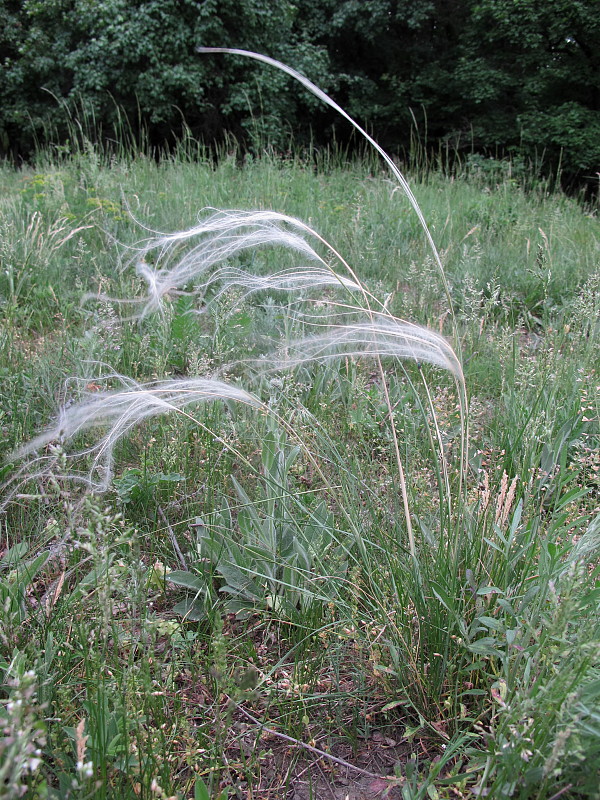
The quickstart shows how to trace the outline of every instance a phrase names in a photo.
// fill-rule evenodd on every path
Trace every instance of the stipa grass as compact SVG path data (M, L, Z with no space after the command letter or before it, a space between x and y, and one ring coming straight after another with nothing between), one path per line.
M348 289L360 289L359 284L334 272L309 244L305 237L293 232L294 228L317 238L321 238L306 225L291 217L273 212L222 211L207 216L200 224L187 231L159 236L145 243L138 251L136 270L148 285L148 297L142 314L161 309L164 295L190 284L199 284L195 291L203 296L214 283L223 284L220 293L235 285L243 287L247 294L261 290L278 290L299 291L303 289L337 284ZM227 266L213 271L208 280L202 278L216 265L231 259L239 253L266 245L279 246L294 251L319 265L263 277ZM194 239L200 239L200 243L195 245L178 261L174 255L178 248ZM146 259L157 250L160 268L150 266ZM169 265L175 259L174 266Z
M324 319L309 323L327 331L298 342L286 342L285 349L299 354L275 360L267 354L265 360L272 369L288 370L303 363L363 355L376 359L382 374L381 358L390 357L430 363L450 371L456 379L463 421L466 395L460 362L449 344L441 335L417 325L399 320L386 311L371 311L371 298L348 266L342 262L352 276L347 278L333 270L302 237L282 229L282 223L315 235L307 226L291 218L270 212L231 212L210 215L207 220L189 231L160 237L144 245L135 268L148 284L148 296L139 315L142 319L150 310L162 307L164 295L194 282L194 293L204 298L212 283L219 281L222 285L216 298L233 286L244 285L247 295L258 286L262 289L296 291L305 285L309 274L311 289L324 285L338 286L362 295L366 307L346 305L332 306L348 318L359 316L355 322L331 325ZM115 442L132 427L147 417L181 408L205 395L211 399L251 401L249 395L221 382L212 384L201 380L195 388L190 380L180 380L149 388L137 386L130 381L126 392L99 393L86 402L63 410L57 427L36 439L16 454L19 459L57 438L70 439L84 428L110 423L107 435L87 453L95 452L94 471L102 457L104 476L96 488L108 488L111 476L112 453ZM240 270L231 271L225 267L210 273L217 264L243 250L265 244L283 245L321 264L309 273L305 270L255 278ZM400 450L392 427L411 554L416 555ZM182 243L201 236L201 241L171 267L173 250ZM159 254L159 265L151 268L146 259L147 255L156 250ZM391 411L391 402L387 396L386 401Z
M86 366L85 401L77 388L63 416L64 433L84 433L81 477L98 461L94 481L115 470L118 499L88 500L82 509L64 477L70 441L30 466L40 474L29 489L21 485L7 511L12 542L37 513L46 547L30 555L26 544L5 554L2 566L4 675L7 695L33 663L41 692L30 714L27 743L36 748L48 702L62 713L46 720L47 750L35 773L10 778L41 795L152 796L230 784L241 796L280 795L305 767L286 764L287 779L266 752L282 729L294 739L357 761L335 738L343 730L359 752L376 749L373 730L413 750L414 759L395 749L396 765L375 760L367 771L387 778L367 791L400 786L404 796L594 796L597 707L597 523L590 523L585 454L598 437L589 402L594 366L588 321L555 335L546 330L532 363L515 361L512 393L503 394L505 426L495 441L488 430L469 460L482 484L470 480L466 499L460 483L460 363L445 338L395 317L316 236L287 220L237 226L250 212L213 217L220 230L155 236L141 245L143 275L117 277L128 301L123 316L141 315L139 327L127 322L109 337L116 359L128 360L148 377L134 382L98 364L101 332L79 346L97 361ZM515 338L494 319L482 322L473 303L472 342L488 335L506 362ZM188 375L159 380L173 365L168 352L185 334L206 344L212 363L199 345L176 362ZM278 248L255 259L236 245L233 236L271 236ZM244 364L237 351L257 329L266 335L257 350L267 357ZM302 262L282 278L280 242L301 232L308 246L294 239L291 258ZM434 320L441 312L434 291L422 310ZM566 364L570 347L578 349L580 374ZM178 600L186 623L164 617ZM223 244L236 263L210 260ZM398 470L406 463L406 517ZM305 287L306 260L321 286ZM44 653L26 642L31 630L38 634ZM38 439L40 449L60 430L58 425ZM578 306L595 308L591 290ZM173 595L172 585L188 589L185 599ZM270 296L255 292L259 276ZM102 290L106 306L115 289ZM148 302L163 312L151 316Z

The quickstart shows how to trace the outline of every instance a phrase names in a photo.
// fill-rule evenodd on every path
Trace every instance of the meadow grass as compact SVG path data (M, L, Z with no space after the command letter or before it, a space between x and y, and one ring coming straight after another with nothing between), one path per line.
M116 160L88 147L59 161L41 156L36 168L0 170L1 275L0 416L3 480L0 659L3 674L1 795L36 797L284 797L289 789L328 797L338 777L356 775L366 796L393 790L405 797L596 797L600 759L598 599L598 384L599 242L596 216L562 195L524 190L512 177L423 175L413 190L438 246L447 286L410 205L371 159L342 163L266 157L241 163L235 151L214 164L179 155L158 161L129 153ZM326 751L367 774L331 762L316 751ZM213 209L241 209L245 215L217 215Z

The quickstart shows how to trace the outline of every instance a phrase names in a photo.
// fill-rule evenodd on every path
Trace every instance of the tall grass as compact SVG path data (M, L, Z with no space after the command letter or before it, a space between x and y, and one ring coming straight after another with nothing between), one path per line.
M297 769L291 761L279 783L252 718L299 743L336 747L340 733L356 747L375 730L412 748L412 758L401 755L383 787L400 786L403 796L594 797L598 764L597 467L597 286L594 234L562 198L553 199L548 224L529 223L551 200L534 205L510 182L488 193L429 179L421 189L427 203L446 191L431 217L446 250L440 258L419 210L414 224L403 214L395 187L370 178L371 162L333 177L350 186L348 201L329 200L327 185L302 166L269 161L239 171L230 160L216 168L130 160L106 169L92 157L27 180L23 192L4 206L3 293L8 322L3 333L3 423L17 448L4 464L2 593L3 725L22 732L3 753L14 766L4 777L9 791L37 796L187 796L231 785L240 797L286 791ZM188 230L160 234L173 220L173 197L191 218L193 203L229 201L247 179L287 211L206 211ZM485 274L521 228L521 255L510 262L520 287ZM559 306L566 266L578 240L587 242L578 268L589 277ZM36 205L41 216L19 237L9 233L11 216ZM326 229L298 220L297 207L331 212ZM41 434L38 429L55 401L63 402L59 419ZM383 155L415 211L416 201L396 165ZM127 205L110 190L114 177L129 186ZM441 333L455 303L452 345ZM141 242L129 214L147 221ZM413 266L395 264L404 251L413 253ZM26 376L36 359L37 384ZM50 220L66 213L65 230ZM118 251L121 267L106 268ZM340 255L347 237L351 258Z

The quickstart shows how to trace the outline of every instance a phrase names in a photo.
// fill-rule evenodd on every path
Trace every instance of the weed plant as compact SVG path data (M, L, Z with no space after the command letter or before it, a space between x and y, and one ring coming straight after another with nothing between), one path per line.
M399 791L403 797L596 798L600 757L598 586L598 315L600 303L597 220L572 201L539 188L525 193L515 177L480 170L467 181L422 169L418 205L397 167L385 154L395 183L380 175L373 158L339 165L323 156L324 173L302 159L265 157L240 165L235 151L216 164L198 160L201 149L192 141L161 162L128 151L109 161L82 140L80 149L59 161L41 156L36 170L2 171L1 236L0 426L3 431L0 662L2 672L0 797L280 797L312 780L316 797L326 796L343 769L318 751L340 758L366 780L364 794ZM180 232L182 218L197 222Z

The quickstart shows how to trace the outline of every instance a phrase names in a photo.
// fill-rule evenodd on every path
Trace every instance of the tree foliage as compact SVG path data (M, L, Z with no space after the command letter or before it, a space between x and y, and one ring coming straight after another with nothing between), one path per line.
M520 147L529 152L546 150L555 161L560 154L565 169L572 173L600 168L600 5L597 0L482 0L474 4L470 36L465 38L460 59L460 84L467 102L464 110L475 126L476 141L516 149ZM484 89L479 93L468 90L468 77L472 63L478 65L478 84Z
M64 140L70 128L65 101L92 138L102 130L107 138L122 134L124 125L135 137L143 126L147 127L152 143L160 145L181 135L184 123L196 134L210 141L228 131L240 136L251 129L256 109L264 109L261 130L267 133L273 119L289 118L292 122L299 113L296 98L285 80L239 60L201 58L196 52L197 46L216 43L248 49L273 50L277 56L293 62L310 75L327 57L307 41L300 47L290 46L294 6L290 3L267 4L258 0L39 0L0 0L0 19L5 23L0 34L0 99L3 111L0 121L0 144L5 151L27 156L37 141Z
M0 0L0 147L3 152L26 158L38 142L65 142L76 120L91 138L122 136L124 128L136 139L145 129L152 145L165 146L187 130L208 143L221 139L228 130L248 147L267 142L284 149L290 140L325 142L331 135L332 117L282 75L232 56L198 56L198 45L235 47L260 51L291 64L331 93L356 117L373 127L386 146L398 150L408 147L416 123L421 142L430 148L445 142L456 154L470 148L488 154L515 154L544 160L551 169L560 163L569 175L595 174L600 164L600 0L283 0L275 4L261 0ZM339 128L337 138L350 133Z

